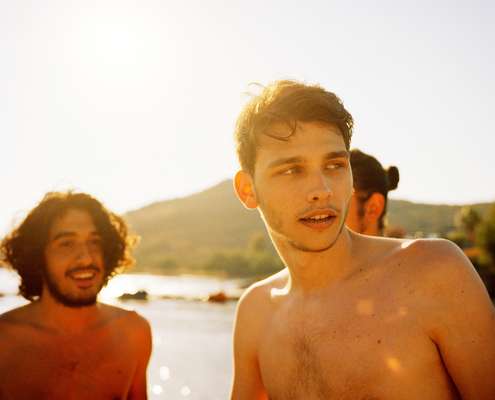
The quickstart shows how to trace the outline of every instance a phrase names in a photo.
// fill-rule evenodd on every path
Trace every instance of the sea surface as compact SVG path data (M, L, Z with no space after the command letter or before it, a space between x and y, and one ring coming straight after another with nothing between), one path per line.
M231 334L236 302L232 301L219 304L198 300L221 290L236 297L241 290L239 281L187 276L174 277L149 275L123 275L114 277L100 295L100 301L136 311L150 321L153 334L153 351L148 370L148 395L150 399L158 399L223 400L229 397L232 369L232 355ZM0 313L24 304L26 300L16 295L18 283L18 277L10 271L0 269ZM116 298L123 293L131 293L145 289L150 295L150 301L121 301ZM162 299L164 295L170 299Z

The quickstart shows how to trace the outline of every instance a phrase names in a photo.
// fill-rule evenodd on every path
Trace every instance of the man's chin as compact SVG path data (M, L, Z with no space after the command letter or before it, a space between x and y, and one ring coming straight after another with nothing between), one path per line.
M289 241L290 245L294 248L300 251L312 253L322 253L331 249L336 243L340 237L342 233L343 227L344 229L344 224L342 224L339 229L337 234L332 238L327 238L324 241L320 240L319 241L313 240L312 242L308 241L305 243L303 242Z
M94 305L97 301L97 296L100 290L92 290L91 292L75 294L66 292L57 286L58 285L48 284L48 294L58 303L67 307L73 308L77 308L88 307Z
M74 308L80 308L93 306L97 301L97 295L94 295L81 298L82 297L74 297L67 295L62 294L58 292L56 296L54 293L51 293L52 297L59 303L67 307Z
M335 241L330 243L318 245L312 245L301 243L293 242L289 242L291 246L295 249L303 252L314 253L322 253L326 251L331 249L335 243Z

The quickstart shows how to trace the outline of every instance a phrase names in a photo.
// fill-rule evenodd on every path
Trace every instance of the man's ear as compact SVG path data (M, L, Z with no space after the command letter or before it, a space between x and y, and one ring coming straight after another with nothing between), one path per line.
M253 209L258 206L252 178L247 172L241 170L236 173L234 180L234 185L235 191L239 199L247 209Z
M385 204L385 200L384 196L380 193L374 192L368 199L365 204L365 210L364 217L369 221L373 222L378 221L384 211Z

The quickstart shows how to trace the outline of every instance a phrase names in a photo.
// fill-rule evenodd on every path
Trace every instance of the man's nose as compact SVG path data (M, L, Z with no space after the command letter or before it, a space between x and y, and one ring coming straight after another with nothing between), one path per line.
M326 200L331 197L333 193L331 185L328 177L326 177L323 173L319 173L314 176L311 188L307 195L307 202L315 202L323 200Z
M92 264L94 260L93 261L93 256L87 244L81 244L78 249L77 258L78 262L79 262L83 265Z

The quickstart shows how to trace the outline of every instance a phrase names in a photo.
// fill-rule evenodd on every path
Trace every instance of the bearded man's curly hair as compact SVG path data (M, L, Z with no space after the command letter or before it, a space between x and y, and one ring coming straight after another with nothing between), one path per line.
M41 201L27 216L20 225L4 238L0 246L3 261L20 275L21 281L19 291L22 296L31 301L36 300L41 295L43 284L43 273L45 266L45 257L44 253L48 239L49 231L55 219L62 216L70 209L76 209L85 211L89 213L102 240L105 272L105 284L112 277L135 262L130 253L137 241L137 237L129 233L126 222L119 216L106 209L101 202L86 193L66 192L48 192Z

